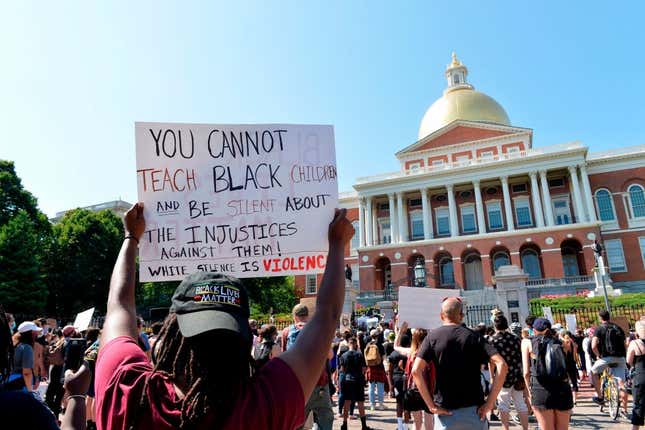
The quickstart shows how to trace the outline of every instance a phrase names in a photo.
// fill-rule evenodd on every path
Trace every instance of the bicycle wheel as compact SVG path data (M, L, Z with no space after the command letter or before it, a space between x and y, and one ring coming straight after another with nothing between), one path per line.
M615 379L612 378L608 383L608 390L609 398L607 399L609 404L609 415L613 420L617 420L619 414L620 404L619 392L618 385Z

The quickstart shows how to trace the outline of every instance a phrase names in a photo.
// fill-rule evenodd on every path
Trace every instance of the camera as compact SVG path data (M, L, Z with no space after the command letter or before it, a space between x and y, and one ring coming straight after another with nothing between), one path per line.
M72 338L68 340L67 348L66 346L67 351L65 355L65 369L70 369L76 372L80 367L83 361L84 354L86 347L86 342L84 338Z

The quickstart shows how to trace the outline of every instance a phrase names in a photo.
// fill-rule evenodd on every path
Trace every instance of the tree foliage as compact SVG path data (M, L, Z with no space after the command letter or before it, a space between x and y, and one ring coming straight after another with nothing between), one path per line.
M50 299L48 303L48 311L60 316L72 316L83 309L95 306L101 313L105 310L110 278L124 235L122 222L118 217L108 210L97 212L81 209L76 209L67 213L53 228L53 237L48 254L47 268Z
M0 303L13 312L33 314L42 312L47 299L48 292L41 275L41 262L42 256L41 239L38 234L34 222L26 211L22 209L12 215L5 224L0 226Z
M297 301L295 293L293 277L265 277L263 278L248 278L242 280L248 292L251 309L251 314L262 314L270 312L279 313L291 312Z
M49 223L45 215L38 209L36 198L29 192L23 188L22 182L15 172L15 167L13 162L4 160L0 160L0 226L4 226L14 217L20 212L24 211L28 218L33 222L33 226L38 233L45 236L49 230Z

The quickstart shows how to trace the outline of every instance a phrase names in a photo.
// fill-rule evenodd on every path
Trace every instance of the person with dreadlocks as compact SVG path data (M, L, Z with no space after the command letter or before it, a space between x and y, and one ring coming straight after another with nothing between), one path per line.
M329 246L326 268L317 299L317 311L300 333L294 346L253 373L253 360L250 355L252 338L248 324L249 309L247 292L239 280L219 273L201 272L187 276L177 288L172 298L172 306L152 352L153 366L138 346L135 307L135 280L137 244L145 229L142 203L137 203L124 215L125 238L112 275L105 319L95 378L97 426L99 430L154 429L254 429L281 430L294 429L304 422L305 400L313 390L324 364L344 299L343 264L344 248L355 233L343 210L337 210L328 230ZM223 355L218 345L228 345L227 353Z

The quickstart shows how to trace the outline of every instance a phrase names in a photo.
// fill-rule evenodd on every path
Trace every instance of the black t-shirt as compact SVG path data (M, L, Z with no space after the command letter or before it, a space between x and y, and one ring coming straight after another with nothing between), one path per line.
M604 323L599 325L594 332L594 337L598 338L598 349L599 349L601 358L610 356L607 352L606 341L606 334L608 323ZM613 347L616 353L611 356L621 357L626 357L626 350L624 342L617 342ZM623 330L618 325L613 324L623 335L623 340L625 335Z
M345 379L349 381L358 381L362 380L363 372L363 367L366 367L365 362L363 354L357 350L350 350L345 352L340 359L340 365L343 367L345 375Z
M484 395L481 384L481 365L489 360L492 355L497 354L497 350L480 336L463 325L446 325L430 331L422 344L417 356L429 362L434 362L436 369L436 381L435 402L441 407L451 410L467 407L483 405L484 401Z
M388 360L390 364L390 370L393 378L403 378L405 375L405 369L407 361L407 357L397 351L394 351L389 355Z
M382 344L385 351L385 355L388 357L393 353L394 349L394 343L389 341Z

